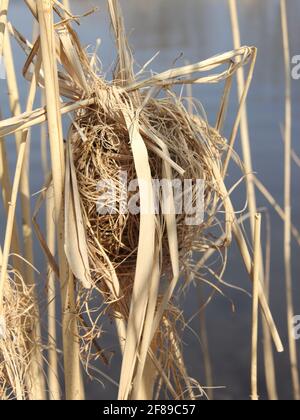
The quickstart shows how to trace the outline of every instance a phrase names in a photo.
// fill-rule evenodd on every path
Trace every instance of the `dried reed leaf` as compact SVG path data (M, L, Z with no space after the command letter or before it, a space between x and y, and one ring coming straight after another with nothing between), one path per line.
M84 288L89 289L91 288L92 284L90 276L90 270L86 238L85 226L82 217L80 205L80 201L72 153L70 141L67 147L67 160L65 187L65 211L67 216L65 219L65 250L69 265L74 275L82 284Z
M128 322L125 349L123 359L120 383L119 394L119 399L127 399L129 395L136 362L139 355L139 347L145 324L146 311L149 299L150 286L155 265L155 246L156 226L154 202L154 196L148 152L143 139L140 134L137 117L124 110L124 117L129 134L134 161L140 189L140 193L141 211L139 233L139 243L137 256L136 269L132 295L130 312Z

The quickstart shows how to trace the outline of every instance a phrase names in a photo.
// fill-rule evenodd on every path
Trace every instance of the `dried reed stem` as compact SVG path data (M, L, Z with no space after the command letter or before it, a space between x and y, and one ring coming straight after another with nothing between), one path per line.
M281 12L281 18L283 42L286 87L285 98L285 150L284 197L284 210L285 214L284 233L284 256L285 268L286 290L287 314L288 333L289 343L290 365L292 378L294 398L300 400L300 389L297 354L296 342L293 335L293 319L294 313L293 296L292 273L291 262L292 258L291 253L291 160L292 138L292 114L291 91L290 56L290 52L287 15L286 4L285 0L281 0L280 4Z
M227 212L226 219L229 226L237 243L247 271L251 280L253 281L253 264L246 240L236 217L234 208L224 182L223 177L219 169L212 160L209 163L215 175L215 177L219 185L220 191L224 201L224 206ZM284 348L275 323L261 283L260 281L259 292L259 301L265 318L269 328L275 345L278 352L283 352Z
M240 123L241 139L242 143L243 159L247 176L247 184L249 205L249 209L251 217L252 232L253 234L254 221L254 217L256 213L256 201L255 188L253 180L253 168L251 155L251 151L249 129L247 111L247 107L246 102L242 109L241 119ZM239 27L238 14L236 0L229 0L232 28L233 32L234 48L237 49L241 47L241 40ZM245 87L245 80L243 67L237 70L238 100L240 101L244 91Z
M257 188L260 192L274 209L283 222L285 222L286 218L285 212L284 211L280 206L272 195L258 178L254 176L254 180ZM296 227L294 226L296 225L291 224L291 232L295 240L300 247L300 233Z
M63 0L63 4L66 9L70 11L70 5L69 0Z
M8 205L11 195L12 186L11 186L9 165L8 163L5 139L4 137L0 136L0 183L2 186L2 195L4 207L7 215L8 213ZM9 3L9 0L5 0L1 2L0 9L0 59L3 55L4 47L4 39L6 35L7 15ZM15 255L20 255L20 245L17 227L15 223L13 230L12 239L12 250ZM14 256L13 258L13 262L15 269L21 273L23 269L23 265L20 259ZM0 120L2 119L1 110L0 108Z
M254 240L255 220L255 216L257 209L255 184L254 181L253 169L251 153L250 138L247 111L247 105L245 104L242 111L240 127L241 132L241 136L243 156L243 160L246 174L247 193L248 205L249 209L252 240ZM234 48L239 48L241 45L241 39L239 25L237 5L236 0L229 0L230 13L232 26L234 44ZM274 366L274 360L272 346L270 345L271 337L268 327L264 318L263 319L263 331L264 337L263 344L270 350L268 358L272 361L271 366ZM244 90L245 84L244 70L241 67L237 72L238 94L241 99ZM270 384L275 377L275 372L271 372L266 365L265 370L266 380ZM260 250L260 277L262 282L264 277L263 256L262 250ZM277 392L269 393L269 398L272 400L276 399ZM276 390L276 382L267 388L269 391Z
M205 374L205 380L207 391L207 395L209 400L213 400L214 393L213 392L213 372L210 353L208 334L207 329L206 316L205 307L203 310L204 298L204 294L202 282L197 285L197 290L199 297L199 305L200 309L199 316L199 335L202 347L204 368ZM220 132L223 125L224 119L226 114L226 110L228 103L228 99L232 81L232 77L229 77L226 82L225 91L223 97L223 104L220 113L218 117L218 121L216 129ZM186 89L188 102L187 109L190 115L193 115L194 111L193 106L193 85L187 85ZM188 61L186 64L189 65Z
M213 371L211 359L209 341L207 327L205 307L203 310L204 298L204 294L202 285L201 284L198 286L199 290L199 298L201 310L199 315L200 327L200 331L199 335L202 347L203 355L205 376L206 382L206 387L205 385L207 395L209 400L213 400L214 396L213 383Z
M255 217L254 249L253 288L253 296L252 319L252 348L251 371L251 399L256 401L259 399L258 392L258 368L257 364L258 358L258 322L259 316L258 312L259 294L259 281L261 266L260 258L261 250L261 215L257 214Z
M2 0L0 6L0 56L1 58L3 54L4 38L6 30L7 18L8 9L9 5L9 0Z
M27 132L28 139L27 140L28 145L24 159L24 163L22 167L22 172L20 182L20 196L22 212L22 219L23 221L22 226L24 246L24 258L34 266L33 247L33 243L31 223L30 192L28 168L30 133ZM16 117L21 114L21 108L15 68L9 34L7 30L4 40L4 52L7 75L7 82L10 107L12 115ZM34 273L30 266L27 265L24 277L27 284L31 286L35 284ZM20 132L15 133L16 146L17 154L19 154L23 134ZM33 109L27 109L27 112L31 112Z
M0 181L2 196L3 203L6 214L7 217L8 213L9 207L9 202L11 197L12 187L10 177L10 172L7 153L6 146L6 142L5 138L0 137ZM16 223L14 223L13 231L12 236L12 244L11 248L14 255L13 258L13 265L16 270L21 273L23 270L23 265L21 260L17 256L21 254L20 249L20 245L18 231ZM1 110L0 113L0 120L1 118Z
M275 362L273 356L271 359L269 356L272 351L272 342L270 333L267 325L264 321L262 324L264 337L264 346L263 350L264 356L265 376L268 395L270 400L274 401L278 400L278 394L276 386L275 367ZM264 282L266 297L269 301L270 289L270 284L271 262L271 223L269 214L267 212L267 229L266 227L267 235L266 243L265 274L265 284Z
M66 396L67 400L79 400L84 399L82 387L77 321L75 313L75 296L73 275L69 271L64 250L64 215L63 202L65 171L65 161L62 126L60 111L59 91L56 58L52 3L50 0L38 0L37 5L40 28L42 57L45 76L45 90L47 107L53 182L54 190L55 212L55 223L57 227L57 232L59 263L59 269L61 288L63 329L63 342Z
M56 290L55 275L49 262L47 265L47 288L48 294L47 298L48 304L48 373L49 395L50 400L61 400L61 393L59 381L57 346L57 331L56 327L57 319L56 306L57 302L56 295ZM47 191L46 200L46 221L47 243L50 252L55 256L55 241L56 233L54 219L55 210L53 193L53 185L51 184ZM48 174L48 167L46 157L44 151L42 154L42 159L45 177L45 183L47 182ZM42 127L41 140L42 144L47 140L47 134L44 126ZM45 148L42 146L42 152Z

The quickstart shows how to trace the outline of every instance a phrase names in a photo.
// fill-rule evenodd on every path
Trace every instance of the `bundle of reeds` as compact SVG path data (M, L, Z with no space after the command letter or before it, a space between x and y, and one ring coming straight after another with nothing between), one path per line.
M173 69L147 78L144 70L135 75L133 58L127 42L121 11L117 0L107 0L117 47L117 63L112 81L105 80L96 67L96 60L88 56L72 26L80 20L58 1L42 0L24 0L40 27L40 35L32 46L11 24L6 25L8 33L16 39L27 56L23 74L31 83L27 111L0 123L0 136L23 132L14 186L15 198L19 185L21 170L25 162L29 127L48 121L52 170L38 206L49 189L53 190L53 199L47 203L55 209L54 219L57 230L58 263L53 254L53 247L44 239L35 217L36 231L51 269L60 281L61 291L63 339L66 399L84 399L80 359L88 369L93 358L104 357L97 343L101 330L102 305L95 306L95 295L101 295L106 313L115 321L123 357L119 388L119 399L151 398L162 393L171 398L197 398L201 385L188 375L184 360L178 326L182 319L174 298L178 286L191 278L202 278L199 264L194 264L194 254L205 262L209 252L230 246L232 235L237 239L249 275L253 280L252 259L238 222L224 181L230 160L234 156L233 148L253 72L256 55L255 47L243 47L196 64ZM191 113L180 95L176 94L176 86L224 82L225 88L216 125L213 129L195 106ZM178 214L175 193L171 184L167 183L167 195L156 194L154 180L181 181L191 180L190 191L195 198L199 187L197 180L204 181L204 219L197 223L187 223L187 211ZM250 63L250 70L243 91L229 144L221 134L227 109L232 79L237 70ZM124 184L119 173L126 173L126 185L136 180L139 188L138 199L132 190L128 199L135 199L140 211L135 214L124 210ZM279 351L283 348L260 283L257 292L269 328ZM33 100L37 86L45 91L46 107L32 110ZM3 270L7 273L7 261L11 243L14 214L11 210ZM72 121L65 145L63 140L62 115L73 112ZM211 236L211 228L217 224L224 227L219 238ZM115 185L115 196L107 195L107 185ZM19 312L27 302L20 300ZM59 21L54 23L53 10ZM62 98L69 99L70 103L62 102ZM17 293L11 285L11 293Z

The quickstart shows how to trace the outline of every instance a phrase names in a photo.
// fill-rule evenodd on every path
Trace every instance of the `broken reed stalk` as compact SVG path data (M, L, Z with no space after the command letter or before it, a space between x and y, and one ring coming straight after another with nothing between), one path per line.
M284 155L285 166L284 179L284 211L285 215L284 232L284 259L285 269L286 291L287 317L289 348L291 374L292 376L293 392L295 400L300 400L300 388L298 368L297 348L293 333L293 321L294 313L293 294L292 271L291 262L292 264L291 245L291 161L292 139L292 104L291 93L290 52L288 26L287 12L285 0L281 0L280 4L283 43L285 74L285 133L284 138L285 142Z
M254 240L255 220L255 215L257 210L256 193L251 152L249 126L248 122L247 107L245 102L242 113L240 127L243 156L243 162L246 175L247 195L248 206L249 210L252 241ZM234 48L239 48L241 45L241 40L238 15L238 12L236 0L229 0L229 4L234 44ZM268 358L273 361L269 367L274 365L274 358L272 348L270 344L271 338L269 329L263 316L262 323L263 321L264 346L270 350ZM245 84L244 69L240 68L237 73L238 92L239 100L242 96ZM275 377L275 372L271 372L265 365L265 371L266 381L269 385ZM260 280L263 284L264 274L263 253L261 248L260 253ZM277 392L271 394L271 390L276 390L276 382L268 387L269 397L272 400L276 399Z
M63 339L64 367L66 395L67 400L80 400L84 399L82 385L77 322L75 311L74 279L72 274L69 270L64 249L64 217L63 198L65 174L65 159L61 116L59 112L60 106L56 56L54 31L52 2L49 0L37 0L38 19L40 26L41 47L45 80L45 93L47 106L49 135L53 182L55 207L55 223L57 227L57 236L59 263L59 271L61 291L62 307Z
M252 345L251 372L251 399L255 401L259 400L258 389L258 323L259 315L258 311L259 293L260 273L261 269L261 262L260 258L261 254L261 214L256 214L255 218L254 229L254 247L253 280L253 294L252 317Z
M276 387L276 377L274 377L276 371L274 358L270 358L269 356L272 351L272 342L268 327L265 322L262 325L263 329L265 329L264 333L264 338L265 342L263 347L264 359L265 373L267 390L269 398L272 402L278 400L278 393ZM269 213L266 213L266 236L265 269L265 291L268 302L269 301L270 291L271 258L271 222Z

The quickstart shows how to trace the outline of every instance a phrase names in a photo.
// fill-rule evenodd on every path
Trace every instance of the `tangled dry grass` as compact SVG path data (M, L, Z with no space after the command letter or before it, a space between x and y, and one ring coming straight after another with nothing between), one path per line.
M31 340L31 334L33 330L35 321L32 315L32 309L34 305L31 297L31 293L18 273L10 270L4 289L3 311L0 320L0 400L14 399L21 400L26 399L31 385L28 381L27 374L31 359L30 350L27 343Z

